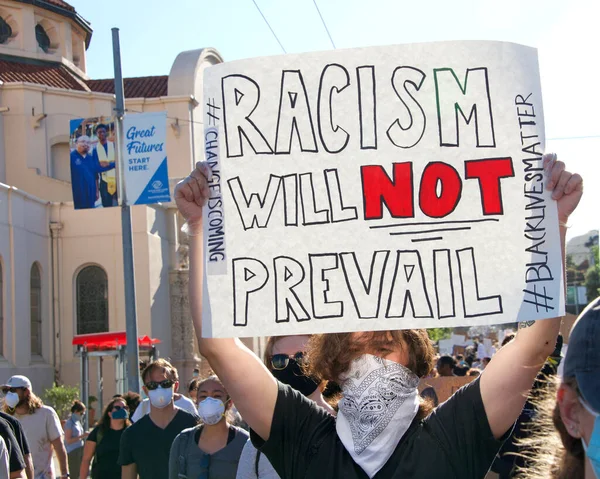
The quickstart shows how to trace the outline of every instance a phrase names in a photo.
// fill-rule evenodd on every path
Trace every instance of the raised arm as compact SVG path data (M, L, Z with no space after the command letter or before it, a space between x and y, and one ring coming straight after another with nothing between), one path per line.
M85 443L84 447L82 460L79 473L79 477L83 479L88 477L90 468L90 465L95 453L97 443L95 441L87 440ZM70 472L75 472L74 470Z
M482 400L493 435L498 438L505 434L519 416L535 379L547 358L554 350L562 318L558 317L551 319L521 323L515 339L502 348L494 357L483 373L480 381ZM583 190L582 178L577 174L566 172L564 163L556 160L556 155L544 155L544 163L547 180L547 189L552 191L552 198L557 201L562 254L564 264L566 226L569 216L575 209L581 198Z
M200 353L208 360L213 370L224 384L247 424L264 440L268 440L277 394L277 382L254 353L247 348L237 339L202 338L202 307L204 279L203 266L202 207L206 204L209 194L208 180L211 172L205 163L199 163L191 175L177 185L175 192L175 198L179 211L188 222L189 246L189 298L193 321L198 341Z

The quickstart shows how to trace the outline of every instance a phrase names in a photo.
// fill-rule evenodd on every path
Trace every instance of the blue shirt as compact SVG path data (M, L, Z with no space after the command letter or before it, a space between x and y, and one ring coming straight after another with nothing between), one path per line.
M94 208L97 195L97 181L99 173L112 169L116 166L112 161L108 166L102 167L99 162L97 155L88 155L84 157L76 150L73 150L70 155L71 171L71 177L74 205L76 209Z
M77 437L83 435L84 430L80 421L77 421L71 416L66 422L64 427L65 431L71 430L71 438ZM65 439L65 447L67 454L78 448L83 447L84 443L83 438L77 441L67 445Z

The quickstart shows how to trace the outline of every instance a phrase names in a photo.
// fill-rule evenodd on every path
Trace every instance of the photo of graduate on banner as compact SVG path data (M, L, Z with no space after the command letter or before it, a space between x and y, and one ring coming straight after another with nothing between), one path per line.
M70 170L74 205L75 209L83 209L118 206L117 187L115 164L117 158L115 150L115 128L113 118L101 116L92 118L70 120Z

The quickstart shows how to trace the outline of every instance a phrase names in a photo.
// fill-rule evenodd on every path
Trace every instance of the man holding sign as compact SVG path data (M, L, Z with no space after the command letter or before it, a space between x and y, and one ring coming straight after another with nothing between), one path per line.
M553 155L542 155L544 142L541 96L534 49L491 42L457 42L287 56L255 62L231 62L205 70L205 152L207 161L176 187L175 197L190 234L190 302L200 350L227 388L253 432L252 439L281 477L368 478L481 478L486 474L502 441L518 417L538 370L553 350L564 309L562 271L566 222L582 196L582 180ZM417 383L433 369L433 352L425 327L489 324L527 320L514 341L498 352L483 374L432 412L418 397ZM343 388L336 419L272 377L257 358L232 336L291 334L314 333L308 353L308 370L318 380L334 380Z
M483 374L431 413L419 400L417 389L419 378L427 376L433 367L433 351L425 330L416 330L327 334L316 337L310 355L310 371L321 379L334 380L342 385L343 395L337 420L289 387L278 383L255 355L236 339L202 337L203 246L202 233L202 209L208 199L210 171L205 164L201 164L192 174L177 186L175 196L179 210L188 222L190 235L190 299L200 350L226 386L242 415L253 431L253 442L268 458L280 476L289 478L316 477L332 478L395 477L427 478L432 477L481 478L486 474L504 438L520 414L531 386L540 368L554 347L562 318L537 321L520 329L514 341L498 352ZM545 155L544 160L548 188L558 203L561 243L564 250L567 220L578 204L582 194L582 178L566 171L564 163L555 160L555 156Z

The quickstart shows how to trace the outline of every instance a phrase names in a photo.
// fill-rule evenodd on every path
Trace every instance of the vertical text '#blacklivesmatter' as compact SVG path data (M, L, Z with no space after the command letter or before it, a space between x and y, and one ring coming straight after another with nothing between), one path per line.
M553 281L554 277L548 261L548 254L545 249L546 237L545 217L546 209L546 202L542 194L544 190L544 171L540 139L538 134L534 101L531 94L527 95L518 95L515 99L516 112L520 130L520 140L523 154L522 161L524 176L524 194L526 199L524 236L532 244L525 249L533 258L531 262L526 265L525 279L527 284L524 301L535 306L537 311L543 310L548 311L554 309L553 303L556 299L548 294L544 282ZM541 283L540 290L537 283Z
M377 150L379 142L387 141L401 151L415 147L423 138L427 121L416 94L426 81L426 73L412 67L399 67L394 70L389 87L407 124L398 118L388 125L377 124L377 93L386 86L376 85L374 65L358 67L352 74L342 65L330 64L321 71L314 122L302 71L296 70L282 71L275 131L262 131L253 117L263 95L276 93L261 91L260 85L250 77L238 74L222 77L222 105L209 104L209 120L223 120L224 153L217 128L208 128L206 135L206 159L214 170L209 203L209 224L207 261L217 263L226 261L219 163L219 153L231 158L242 157L249 146L255 155L285 155L291 153L292 145L305 153L338 154L355 144L362 150ZM311 316L293 289L308 277L311 292L312 316L316 318L342 317L343 303L327 300L330 289L327 272L338 268L342 270L358 316L362 318L379 317L384 270L389 267L406 272L394 276L384 317L403 317L411 308L413 317L455 317L451 256L460 274L463 313L467 317L501 314L503 300L499 295L479 296L474 248L465 248L452 253L444 249L434 250L432 260L436 283L435 291L428 292L424 281L421 253L417 250L374 252L370 266L362 271L353 253L309 254L307 267L291 257L277 257L269 268L258 259L238 258L232 260L234 288L234 325L246 326L250 296L272 281L275 285L277 322L289 321L290 314L300 321L309 320ZM486 218L503 216L502 180L515 176L512 157L489 157L465 160L462 175L450 164L440 161L427 162L420 178L414 178L412 162L392 162L391 177L382 165L362 165L357 173L361 178L364 221L383 219L385 206L391 218L415 218L415 204L426 217L437 219L445 218L455 210L460 200L464 181L477 182L480 195L480 210L475 212ZM260 193L244 188L239 177L228 178L227 185L244 229L267 228L276 203L283 202L284 226L295 227L359 220L358 206L344 201L337 168L325 169L322 178L313 177L312 172L270 177L265 190ZM487 68L469 68L461 76L449 68L433 69L437 110L437 125L440 148L459 148L460 130L469 128L478 148L496 148L492 102ZM343 125L334 123L334 113L338 98L352 83L358 103L358 118L343 121L358 121L360 137L353 142ZM538 307L541 299L534 283L553 279L542 248L543 236L527 251L543 259L527 266L525 282L534 284L530 302ZM525 194L532 202L527 209L544 210L541 192L530 182L538 180L533 172L542 171L539 142L523 147L523 152L533 154L539 166L524 158L526 177ZM314 192L317 182L321 182L328 197L328 205L317 205ZM531 223L535 218L527 218L526 237L538 233L541 222ZM518 112L523 143L528 138L523 128L535 126L535 122L523 123ZM451 291L438 290L438 279L448 278ZM529 97L518 95L514 104L522 110L524 106ZM430 296L436 296L437 314L432 311ZM402 289L406 294L393 294L394 289Z

